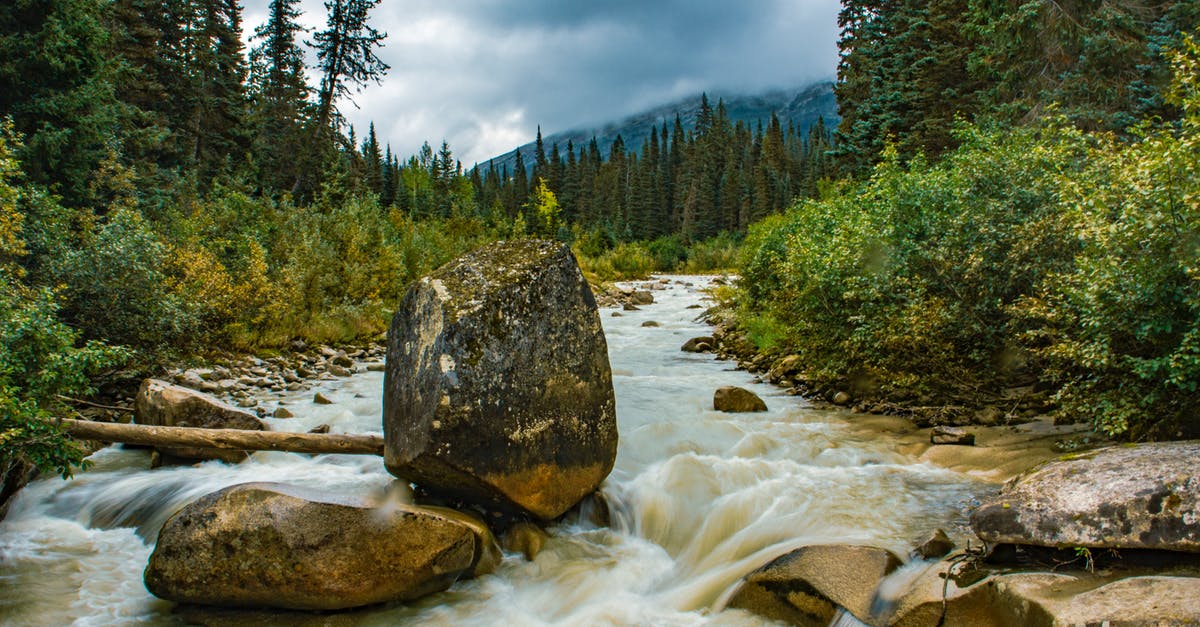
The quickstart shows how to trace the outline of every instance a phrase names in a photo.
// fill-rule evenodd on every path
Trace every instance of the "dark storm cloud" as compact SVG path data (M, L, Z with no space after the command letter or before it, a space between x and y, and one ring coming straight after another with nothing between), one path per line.
M696 0L579 2L563 0L385 0L372 13L375 26L389 35L380 57L393 67L382 85L372 85L354 99L360 108L344 102L341 108L360 130L373 119L379 136L403 156L413 153L425 139L436 146L444 138L467 165L531 140L539 123L546 134L606 121L704 90L749 90L793 86L833 76L836 60L836 0ZM247 2L246 23L251 27L261 22L267 0ZM319 1L305 0L306 20L318 27L325 11Z

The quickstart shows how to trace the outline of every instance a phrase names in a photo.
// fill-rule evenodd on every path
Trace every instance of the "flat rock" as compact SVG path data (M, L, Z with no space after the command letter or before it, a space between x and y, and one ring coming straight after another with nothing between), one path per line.
M568 247L554 241L496 242L456 260L414 283L402 300L389 331L384 390L385 463L390 472L440 496L553 520L600 486L614 464L617 442L615 406L607 348L593 295Z
M1025 544L1052 547L1093 547L1123 549L1154 549L1200 553L1200 442L1192 441L1117 446L1066 457L1043 465L1007 483L1000 493L971 514L971 525L976 534L987 543Z
M334 610L385 602L409 600L448 588L460 576L472 570L476 556L476 534L467 526L440 514L412 506L377 507L368 501L272 483L252 483L233 486L202 497L185 507L165 522L144 574L146 588L156 596L177 602L232 607L270 607L311 610Z
M764 401L754 393L743 388L732 386L726 386L715 390L713 402L714 409L724 412L738 413L747 412L764 412L768 410Z
M255 414L232 406L208 394L155 379L146 379L142 383L135 398L134 411L134 422L142 425L220 429L268 430L266 426ZM187 460L207 460L216 459L233 463L243 461L249 454L244 451L183 447L165 447L161 452L172 457Z
M873 547L848 545L818 545L799 548L786 554L747 575L728 603L729 607L744 609L770 619L801 626L824 627L830 625L839 607L844 608L860 620L870 622L872 618L872 601L879 582L902 563L898 557L887 550Z
M982 627L1004 627L1014 625L1146 625L1179 626L1200 624L1200 578L1174 576L1137 576L1121 578L1042 572L1028 572L987 575L960 587L953 576L947 582L942 575L949 571L949 562L942 562L917 574L911 586L880 622L896 627L934 627L938 625L967 625Z

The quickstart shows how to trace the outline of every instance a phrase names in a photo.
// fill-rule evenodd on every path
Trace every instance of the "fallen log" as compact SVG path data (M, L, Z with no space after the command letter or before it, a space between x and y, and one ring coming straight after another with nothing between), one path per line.
M67 433L78 439L164 447L197 447L239 450L263 450L321 454L328 453L373 455L382 456L384 452L384 440L381 436L342 434L322 434L226 429L211 429L187 427L170 427L114 423L104 423L63 418L62 424Z

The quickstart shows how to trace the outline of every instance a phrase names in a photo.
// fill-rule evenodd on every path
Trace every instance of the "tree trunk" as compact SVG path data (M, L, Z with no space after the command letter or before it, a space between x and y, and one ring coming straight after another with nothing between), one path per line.
M131 424L109 423L64 419L61 424L69 434L78 439L167 447L196 447L239 450L267 450L319 454L328 453L374 455L382 456L384 452L384 439L378 436L342 434L322 434L181 427L167 427Z

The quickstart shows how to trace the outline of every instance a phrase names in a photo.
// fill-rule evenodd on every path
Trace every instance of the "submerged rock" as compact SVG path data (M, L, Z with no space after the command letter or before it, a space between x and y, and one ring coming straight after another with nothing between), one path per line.
M267 430L266 425L254 414L232 406L208 394L155 379L145 379L141 385L135 399L134 421L138 424L157 426L221 429ZM162 447L159 451L172 457L193 460L207 460L216 459L234 463L244 460L249 453L243 451L185 447Z
M439 496L528 513L542 519L556 518L597 488L613 467L617 443L614 397L606 344L593 296L568 247L551 241L498 242L462 257L413 284L403 299L390 328L384 390L385 461L389 471Z
M1052 547L1095 547L1121 549L1154 549L1200 553L1200 442L1190 441L1119 446L1097 450L1050 462L1008 483L998 495L971 514L971 525L978 537L991 544L1023 544Z
M724 412L738 413L747 412L764 412L768 410L764 401L754 393L743 388L732 386L726 386L715 390L713 402L714 409Z
M799 548L786 554L747 575L728 603L729 607L744 609L770 619L802 626L824 627L830 624L840 606L862 621L872 621L872 601L879 582L903 562L888 550L866 546L838 545L818 545Z
M250 483L229 487L203 497L185 507L164 524L144 575L146 587L156 596L177 602L236 607L270 607L313 610L331 610L416 598L445 589L477 564L477 536L470 527L442 514L411 506L376 507L364 500L269 483Z

